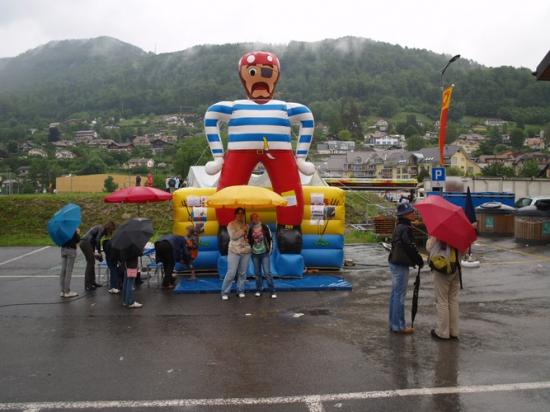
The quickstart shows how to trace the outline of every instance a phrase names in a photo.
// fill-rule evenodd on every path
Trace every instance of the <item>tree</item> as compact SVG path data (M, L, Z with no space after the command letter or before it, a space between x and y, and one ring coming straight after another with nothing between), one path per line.
M482 168L482 175L490 177L514 177L514 170L510 167L505 166L500 163L495 163Z
M408 125L405 129L403 133L407 139L413 136L417 136L419 135L419 131L418 130L415 126L411 125Z
M418 136L413 136L406 139L406 149L410 151L419 150L425 147L425 140Z
M96 174L100 174L105 172L106 166L102 159L96 154L94 154L88 158L84 165L78 172L78 174L85 175Z
M496 155L500 154L508 150L508 146L507 146L503 144L498 144L494 146L494 148L493 153Z
M353 140L353 138L352 134L349 130L345 129L338 131L338 139L342 141L349 141Z
M209 151L207 154L208 144L203 136L194 136L196 137L189 138L180 144L176 154L176 158L174 164L175 173L183 177L187 176L189 171L190 166L197 165L201 159L203 164L207 160L211 160Z
M548 123L544 126L543 130L545 143L548 145L550 145L550 123Z
M521 177L535 177L539 175L540 169L538 163L534 160L530 159L532 160L527 160L522 166L520 170L518 175Z
M423 167L421 167L417 177L417 181L420 183L422 183L425 177L430 177L430 174L427 168Z
M104 181L104 191L110 193L114 192L118 188L118 184L114 182L114 181L113 177L109 175Z
M523 129L518 128L514 128L511 133L510 138L511 136L511 144L513 148L518 149L522 148L524 143L525 138Z
M396 98L389 96L385 96L380 100L378 113L382 116L387 117L392 117L399 109L399 104Z
M446 168L446 175L449 176L463 176L464 174L464 172L459 168L455 166L451 166Z
M59 127L50 127L48 133L48 141L51 142L55 142L59 140L60 136L60 132L58 128Z

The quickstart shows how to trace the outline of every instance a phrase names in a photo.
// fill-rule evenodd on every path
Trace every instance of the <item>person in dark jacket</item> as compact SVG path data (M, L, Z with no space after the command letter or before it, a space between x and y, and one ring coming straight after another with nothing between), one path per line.
M70 286L72 273L76 257L77 247L80 240L80 231L77 227L71 239L61 246L61 256L62 260L61 264L60 281L61 291L60 296L66 298L70 298L78 296L78 293L71 291Z
M188 261L186 243L185 237L176 235L164 235L155 242L155 253L156 261L163 263L164 275L162 285L163 288L173 288L175 285L175 278L173 274L174 267L176 262L183 262Z
M395 333L410 334L414 332L414 328L406 327L405 316L405 299L407 288L409 272L409 267L423 267L423 260L416 247L412 231L411 221L415 219L415 210L410 203L400 203L397 207L397 216L398 220L392 236L392 248L388 259L390 270L392 274L392 288L389 306L389 316L390 330Z
M105 254L105 258L107 265L109 269L109 288L108 292L112 294L119 294L122 288L123 278L123 266L121 261L119 252L111 247L111 239L105 239L102 244L103 244L103 250Z
M80 247L86 259L85 280L85 290L90 291L102 286L102 285L96 282L95 275L95 259L102 261L101 239L105 236L109 236L114 232L116 225L111 221L110 221L104 225L98 225L93 227L81 238Z
M256 291L255 296L260 297L263 290L263 278L265 278L268 284L268 291L273 299L277 298L274 287L273 279L270 270L270 255L272 244L272 239L271 232L268 226L262 223L257 213L251 213L251 223L249 228L247 237L251 248L251 256L255 272L256 286Z

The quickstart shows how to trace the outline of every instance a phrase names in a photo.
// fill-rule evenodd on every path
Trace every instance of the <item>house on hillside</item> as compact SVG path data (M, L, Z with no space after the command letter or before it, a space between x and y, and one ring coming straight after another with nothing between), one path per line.
M98 138L98 133L94 130L80 130L75 133L75 137L74 139L76 143L81 144L86 144L93 140Z
M75 146L75 142L70 140L60 140L58 141L50 143L55 147L58 148L64 148L71 147Z
M133 159L129 159L127 164L127 168L131 169L141 167L153 167L154 165L154 161L153 159L139 158L131 158Z
M375 151L358 151L356 152L351 152L346 155L344 166L344 175L349 177L360 178L376 178L377 165L381 165L383 162Z
M344 166L346 162L346 154L333 154L324 161L320 162L316 162L316 166L319 172L322 177L340 177L344 176Z
M501 127L507 125L507 121L501 119L497 119L489 118L490 119L486 119L484 123L486 127Z
M119 143L114 141L107 146L107 150L111 152L131 152L134 148L134 147L133 143L129 142Z
M316 147L318 154L345 154L348 152L355 150L355 141L343 141L329 140L323 143L318 143Z
M72 152L68 150L60 149L62 150L57 149L55 153L55 158L58 159L72 159L76 158L76 155Z
M478 163L479 167L484 167L489 166L493 164L501 164L507 167L513 167L515 157L512 151L507 151L497 155L483 155L479 156Z
M31 148L27 153L28 156L38 157L47 158L48 156L46 151L40 148Z
M517 174L523 167L527 161L535 161L541 170L550 162L550 154L541 152L534 152L522 154L518 156L514 159L513 166Z
M473 161L463 149L458 146L452 145L446 145L444 155L445 167L454 167L460 170L465 174L470 175L477 175L481 173L481 169L479 165ZM431 147L429 148L424 148L414 152L414 153L423 156L419 164L431 173L431 169L434 167L439 167L439 147Z
M151 139L150 144L151 148L154 154L164 153L165 149L171 150L169 149L173 148L173 144L169 143L165 140L160 138L156 138L152 140Z
M134 145L135 146L150 147L151 145L150 140L148 135L145 135L141 136L136 136L132 141L132 142Z
M385 120L381 118L375 123L376 130L377 129L382 132L387 132L389 128L389 123Z
M115 142L111 139L95 139L97 140L92 140L87 143L87 145L91 147L95 147L103 149L106 149Z
M539 137L527 137L524 142L524 146L531 148L529 149L539 150L543 150L545 147L545 143L543 138Z

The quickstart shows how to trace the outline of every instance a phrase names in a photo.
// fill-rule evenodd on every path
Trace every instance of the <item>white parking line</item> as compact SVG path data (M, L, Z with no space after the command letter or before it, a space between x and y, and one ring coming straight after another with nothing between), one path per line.
M44 250L50 248L50 246L46 246L39 249L35 250L32 251L19 256L5 261L4 262L0 262L0 266L7 264L20 259L22 258Z
M306 404L311 412L324 412L322 402L327 402L349 400L362 400L382 398L389 398L411 396L425 396L459 394L520 391L525 390L550 389L550 381L537 382L504 384L448 387L421 388L334 394L255 398L180 399L166 400L136 401L92 401L70 402L41 402L19 403L0 403L0 410L20 410L37 412L43 409L103 409L144 408L188 407L215 406L269 405L292 404Z

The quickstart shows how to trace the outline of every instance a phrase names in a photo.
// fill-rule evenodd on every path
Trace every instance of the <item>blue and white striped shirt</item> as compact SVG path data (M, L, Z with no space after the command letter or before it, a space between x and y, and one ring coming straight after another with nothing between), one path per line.
M223 101L210 106L206 112L204 121L205 131L211 151L214 157L222 157L224 152L220 134L219 121L228 123L228 150L265 149L265 141L269 149L278 150L292 150L291 141L291 124L300 124L296 154L297 158L305 158L309 152L314 130L314 119L310 109L301 104L272 100L264 104L258 104L251 100L239 100L235 101Z

